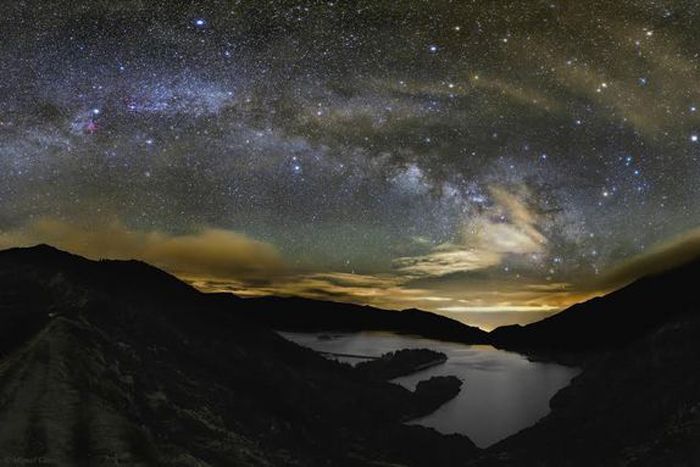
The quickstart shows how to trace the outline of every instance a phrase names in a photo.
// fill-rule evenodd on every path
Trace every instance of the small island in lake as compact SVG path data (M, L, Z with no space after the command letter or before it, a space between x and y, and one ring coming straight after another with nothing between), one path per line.
M360 363L355 366L355 371L361 372L365 378L376 380L389 380L403 376L409 375L428 368L445 363L447 359L447 354L428 349L423 348L419 349L403 349L383 354L380 358ZM414 392L415 398L412 408L406 415L405 420L415 419L433 411L459 394L463 382L459 377L451 376L434 376L428 379L418 382Z
M368 361L357 364L355 368L370 377L378 379L388 380L411 374L424 369L441 364L447 361L447 355L443 353L427 349L403 349L384 354L378 359Z
M414 392L417 397L427 405L439 406L459 395L463 382L456 376L449 375L447 376L434 376L426 380L423 380L418 383Z

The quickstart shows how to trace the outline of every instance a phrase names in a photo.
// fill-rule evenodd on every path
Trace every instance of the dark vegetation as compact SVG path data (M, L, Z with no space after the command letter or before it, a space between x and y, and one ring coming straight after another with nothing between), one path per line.
M166 273L139 262L89 261L45 246L0 252L0 328L3 333L4 356L0 362L0 453L9 458L33 459L41 456L55 464L198 465L455 465L478 452L469 439L459 436L445 437L430 429L403 425L402 421L430 413L456 393L443 389L412 392L399 386L371 378L346 365L330 361L283 338L238 314L239 300L199 293Z
M439 340L460 342L470 344L490 344L502 349L513 350L539 358L579 364L602 353L622 348L668 322L700 309L700 295L694 291L700 276L700 259L666 272L643 278L607 295L574 305L553 316L525 326L516 325L500 327L488 333L445 317L418 310L393 311L358 305L316 301L307 299L270 297L243 300L251 306L242 307L243 312L250 313L251 319L280 330L315 332L338 331L381 330L418 335Z
M608 295L572 307L555 316L531 325L494 331L495 344L538 354L543 351L557 358L563 355L586 355L584 370L571 384L555 395L551 402L552 412L533 427L517 434L490 448L485 456L470 465L623 466L700 466L700 296L696 288L700 281L700 261L696 260L667 272L644 278Z
M654 465L700 466L700 295L696 288L700 282L700 259L671 270L641 279L605 296L575 305L547 319L525 326L502 327L476 339L457 337L430 331L434 338L472 343L487 342L499 348L517 351L535 357L583 365L584 371L551 400L552 412L534 426L519 433L488 449L474 460L464 460L467 465L552 466L641 466Z
M0 453L9 458L43 458L56 464L201 465L417 465L537 466L700 465L700 301L695 286L700 282L700 261L641 280L607 296L575 306L553 317L528 326L500 328L489 335L449 320L411 312L407 321L402 312L379 311L381 320L368 316L375 309L292 299L243 300L232 296L201 294L166 273L139 262L93 262L43 246L0 252ZM566 355L586 356L584 371L552 399L552 412L540 422L486 450L478 450L465 436L443 436L430 429L401 423L430 412L458 393L462 382L453 377L438 377L419 383L414 393L384 380L427 362L435 355L429 351L401 351L362 370L325 359L280 337L267 326L293 322L294 312L303 317L300 330L360 330L363 322L375 322L368 328L416 333L410 326L423 321L426 336L464 342L490 342L503 348L561 359ZM359 322L347 316L359 308L365 309Z
M427 349L403 349L397 351L386 353L379 359L360 362L355 366L356 370L372 378L388 380L413 373L443 363L447 360L447 356L443 353L434 351Z
M621 349L605 353L588 363L581 374L573 380L572 384L555 395L551 402L552 412L533 427L517 434L490 448L477 465L484 466L497 465L520 466L540 465L555 466L700 466L700 315L696 313L680 315Z
M421 381L417 384L415 392L425 402L422 402L428 406L442 405L440 401L450 400L456 396L460 391L463 382L458 378L454 376L434 376L429 379Z

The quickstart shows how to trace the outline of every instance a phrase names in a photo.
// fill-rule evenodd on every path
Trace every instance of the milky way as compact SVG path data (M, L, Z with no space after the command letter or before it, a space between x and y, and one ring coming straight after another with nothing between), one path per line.
M475 319L485 312L548 312L594 290L595 278L627 260L700 225L700 69L700 10L696 2L606 1L489 2L427 1L324 2L201 1L9 1L0 20L2 77L0 87L0 230L5 243L48 241L94 256L135 256L155 262L205 288L249 294L284 293L397 307L416 306ZM219 246L231 255L197 252L201 246ZM156 245L175 245L170 256Z

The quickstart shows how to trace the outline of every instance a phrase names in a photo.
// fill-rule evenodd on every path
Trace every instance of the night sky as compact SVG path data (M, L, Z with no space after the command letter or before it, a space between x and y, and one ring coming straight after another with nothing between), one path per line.
M631 261L695 234L700 223L700 12L697 1L328 1L53 1L4 1L0 23L0 243L6 245L48 242L91 257L141 258L177 274L206 290L230 290L242 295L291 294L399 308L417 307L437 311L487 328L499 323L528 321L615 285L605 277Z

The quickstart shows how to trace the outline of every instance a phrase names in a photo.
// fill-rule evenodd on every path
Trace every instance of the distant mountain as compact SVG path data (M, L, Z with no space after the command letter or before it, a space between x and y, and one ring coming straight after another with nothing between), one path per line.
M666 272L640 279L612 293L573 306L546 319L524 326L515 325L497 328L490 333L491 342L498 347L513 349L564 352L594 352L622 347L657 328L687 313L700 313L700 259L694 261Z
M489 337L488 333L476 327L469 326L441 315L415 309L396 311L358 305L297 298L263 297L245 300L246 306L240 309L251 314L249 318L280 330L308 332L335 331L353 331L374 330L417 335L428 338L474 344L488 342Z
M477 466L700 465L700 311L697 291L700 263L696 262L637 282L604 297L580 304L544 321L519 328L500 328L489 336L499 345L525 349L545 348L557 353L589 350L602 351L569 386L552 398L552 413L533 426L482 452L463 436L443 436L430 429L402 424L405 420L432 411L459 390L459 382L442 377L423 382L414 393L318 355L282 338L260 322L311 331L326 322L343 329L361 329L367 321L410 333L421 320L457 340L484 336L424 312L397 312L303 300L278 298L246 300L223 294L203 294L162 271L137 261L92 261L45 246L31 248L0 251L0 458L24 463L33 459L61 465L114 464L136 465L345 466ZM383 313L407 314L408 320ZM360 308L360 320L349 317Z
M45 246L0 251L0 459L39 459L58 465L105 464L144 465L231 465L250 466L460 465L479 451L463 436L443 436L428 428L402 425L403 420L431 412L452 395L450 381L426 383L417 393L367 376L346 365L324 359L314 352L287 341L273 331L246 318L250 311L239 309L246 301L224 296L203 294L160 270L138 261L92 261Z
M548 318L525 326L515 325L500 327L488 333L482 330L434 313L413 309L398 311L379 309L374 307L297 298L265 297L250 299L238 299L246 304L237 308L251 319L276 329L305 332L378 330L417 335L428 338L472 344L488 343L500 348L548 354L559 360L564 360L567 353L578 354L620 348L679 315L696 310L700 305L700 294L693 290L700 281L700 259L669 271L643 278L607 295L577 304Z

